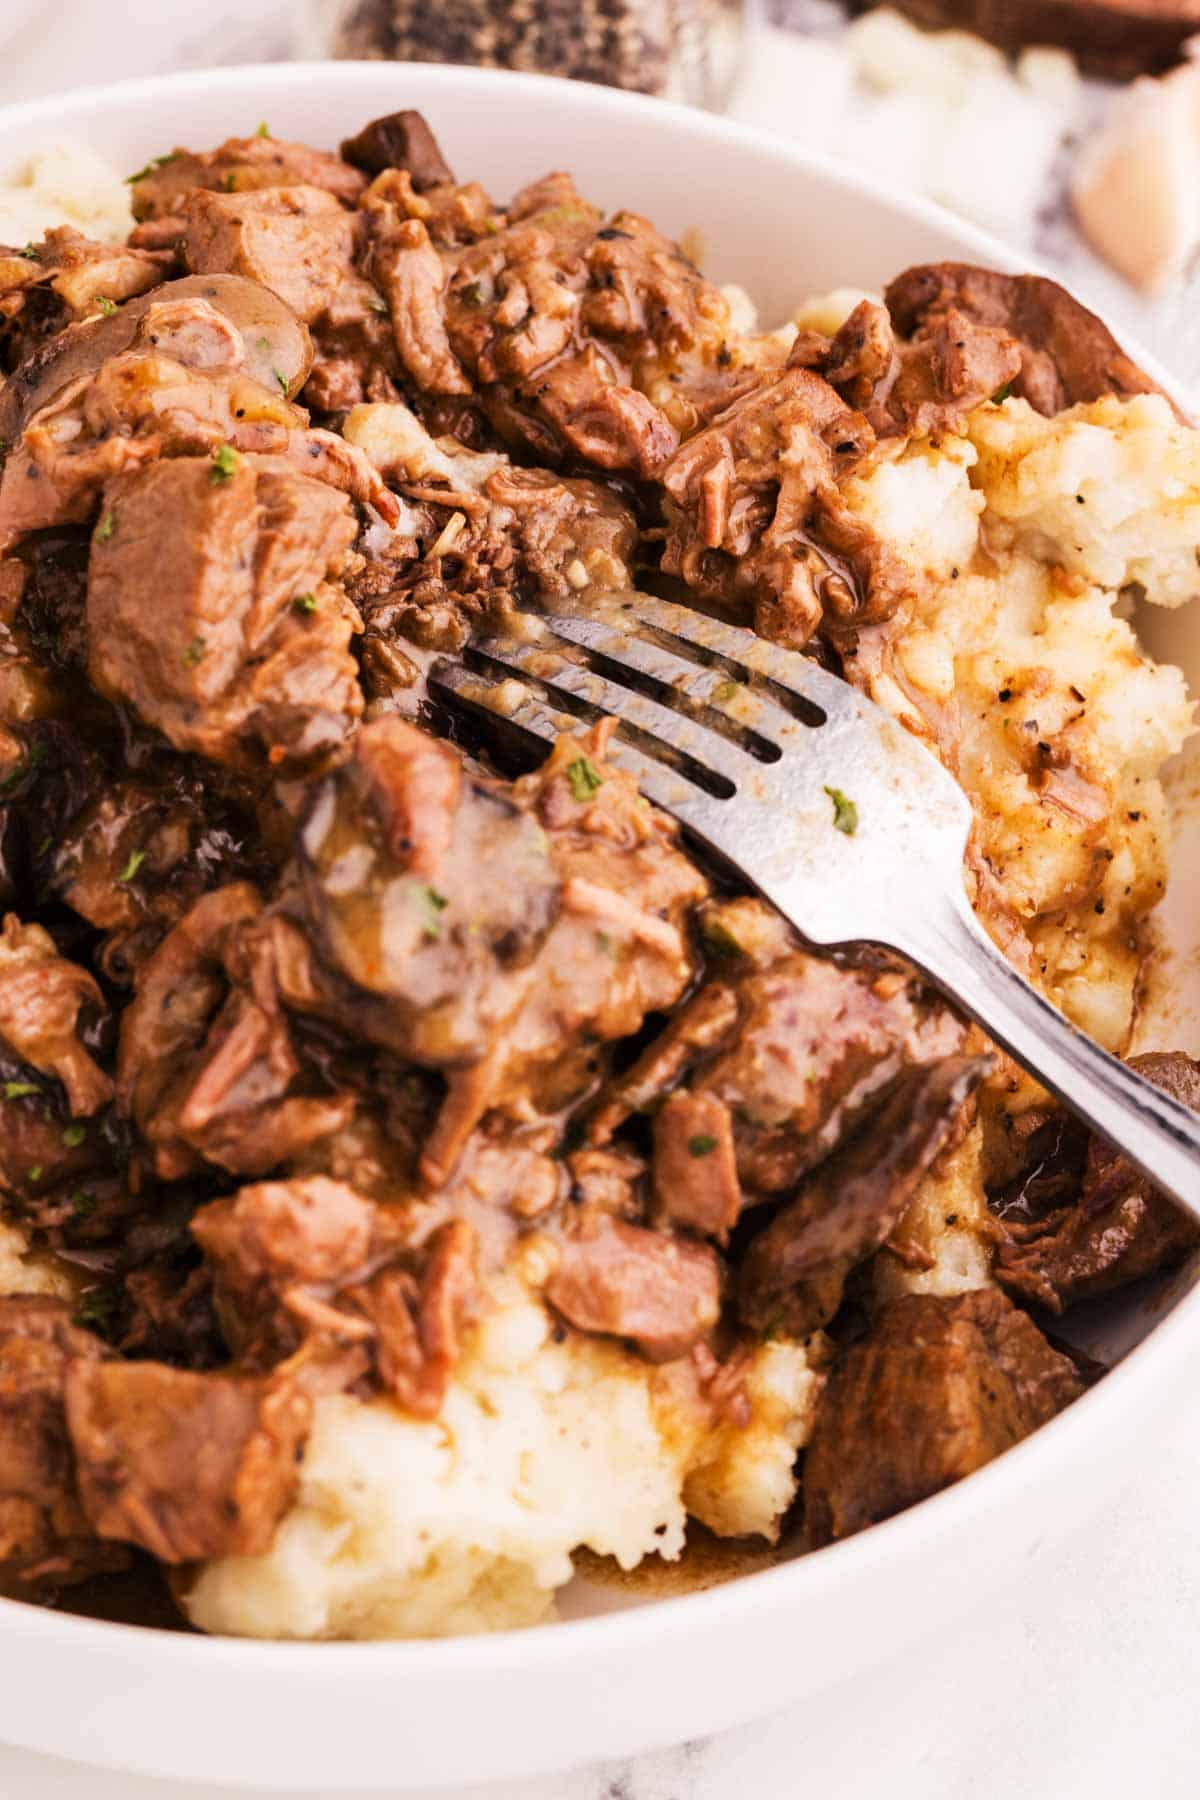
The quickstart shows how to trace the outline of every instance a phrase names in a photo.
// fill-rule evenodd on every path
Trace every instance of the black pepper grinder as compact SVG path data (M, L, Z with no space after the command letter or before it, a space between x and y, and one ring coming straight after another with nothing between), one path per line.
M726 104L736 71L740 34L740 0L431 0L316 0L324 52L339 58L463 64L552 74L665 97L718 111Z

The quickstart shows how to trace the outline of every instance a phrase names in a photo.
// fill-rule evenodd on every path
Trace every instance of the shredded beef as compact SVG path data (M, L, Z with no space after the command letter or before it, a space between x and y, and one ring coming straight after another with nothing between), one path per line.
M1200 1228L1100 1136L1091 1137L1076 1195L1030 1221L1005 1220L1005 1240L997 1255L996 1278L1013 1293L1057 1313L1077 1301L1098 1297L1179 1261L1200 1242ZM1182 1053L1150 1054L1130 1058L1130 1066L1191 1109L1200 1111L1200 1063Z
M680 577L701 596L750 613L756 631L790 647L802 649L825 618L840 627L886 619L899 607L913 579L892 551L849 511L838 486L874 444L875 435L864 416L847 406L827 381L804 368L793 367L778 375L769 373L681 447L662 473L667 534L662 568Z

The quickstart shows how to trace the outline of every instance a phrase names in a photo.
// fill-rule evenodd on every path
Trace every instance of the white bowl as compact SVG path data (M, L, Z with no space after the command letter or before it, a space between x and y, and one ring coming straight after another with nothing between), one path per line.
M1153 1332L1106 1380L1047 1428L955 1488L846 1543L691 1596L637 1603L602 1589L574 1596L568 1622L490 1637L390 1644L278 1644L176 1635L108 1625L0 1600L0 1739L73 1758L160 1774L270 1787L395 1792L540 1772L711 1732L822 1691L887 1660L964 1609L1020 1589L1029 1556L1047 1540L1070 1535L1127 1472L1140 1439L1187 1400L1200 1339L1200 1297L1179 1277L1148 1307L1117 1306L1099 1321L1096 1340L1112 1351ZM536 77L376 63L256 67L144 80L11 108L0 115L0 178L33 138L67 129L128 170L177 143L201 148L267 120L274 134L329 146L373 116L406 105L423 109L455 166L502 197L547 168L569 167L590 198L643 211L673 234L700 227L710 274L746 285L768 319L785 317L803 295L845 285L878 286L909 263L954 256L1014 269L1022 263L996 242L939 210L761 133L666 104ZM1175 989L1171 1046L1195 1047L1194 1004ZM1172 916L1186 933L1196 890L1189 855ZM1160 646L1178 659L1187 643Z

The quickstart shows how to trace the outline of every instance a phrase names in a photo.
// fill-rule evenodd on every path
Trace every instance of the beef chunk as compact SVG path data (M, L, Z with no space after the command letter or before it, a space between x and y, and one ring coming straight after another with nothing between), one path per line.
M804 1527L813 1548L844 1538L933 1494L975 1470L1053 1417L1083 1391L1072 1362L1052 1349L1030 1319L996 1291L988 1289L954 1296L908 1295L888 1304L865 1337L842 1354L820 1399L803 1469Z
M919 339L960 318L1011 334L1020 347L1021 365L1013 380L1013 392L1049 417L1076 403L1091 401L1109 393L1123 396L1160 390L1127 356L1101 321L1055 282L1036 275L1012 276L963 264L941 263L910 268L891 283L884 296L893 324L902 337Z
M267 1551L298 1486L298 1465L311 1422L311 1401L286 1379L184 1371L153 1362L109 1363L79 1359L68 1367L65 1394L67 1422L77 1461L79 1490L86 1515L99 1537L134 1544L171 1565L223 1555L261 1555Z
M743 1197L738 1177L732 1117L729 1107L713 1093L682 1091L668 1097L654 1119L654 1184L658 1210L663 1219L725 1242L742 1209Z
M97 1367L109 1353L91 1334L71 1326L69 1308L61 1300L12 1294L0 1298L0 1591L22 1596L39 1595L126 1564L127 1552L98 1541L81 1508L64 1412L63 1389L68 1362Z
M564 1318L581 1330L629 1338L652 1360L667 1360L682 1356L716 1324L720 1311L720 1264L711 1249L599 1213L584 1217L561 1245L559 1260L545 1287L546 1297Z
M346 284L363 283L355 268L356 218L321 188L274 187L249 193L214 193L198 190L189 196L184 213L184 250L189 267L197 274L233 274L259 283L275 292L303 323L311 325L326 313Z
M909 1072L897 1082L887 1101L850 1143L811 1174L799 1193L748 1246L739 1274L738 1309L744 1323L760 1331L780 1327L800 1339L829 1322L840 1304L847 1274L880 1247L907 1209L924 1175L953 1137L972 1092L992 1067L992 1059L961 1056Z
M374 507L388 524L398 522L397 502L362 454L332 432L305 429L307 415L281 395L279 381L268 389L251 373L242 332L229 315L201 296L152 302L137 319L133 340L92 368L91 348L79 373L60 387L56 369L51 396L27 420L0 476L0 553L34 530L93 519L106 481L165 456L210 454L218 459L211 477L215 487L228 472L230 456L239 450L268 454Z
M260 922L260 902L248 884L235 884L202 897L169 934L138 974L135 997L122 1016L117 1079L118 1105L144 1136L155 1172L164 1179L178 1179L210 1162L237 1173L263 1174L346 1124L354 1109L353 1096L323 1091L305 1073L287 1025L277 984L289 974L298 986L306 980L306 946L295 929L273 957L276 921Z
M239 458L214 482L214 464L199 458L176 458L109 482L103 498L107 527L93 537L88 596L89 667L94 684L109 698L126 702L179 747L228 764L266 755L273 765L304 763L337 747L362 710L356 667L348 649L354 622L334 579L358 530L346 498L321 482ZM162 518L173 520L171 539L164 553Z
M913 580L893 553L848 511L838 485L874 443L875 435L864 416L848 407L825 379L796 366L780 374L766 374L678 450L662 474L667 535L662 568L680 577L701 596L750 613L759 633L794 648L802 648L825 618L837 627L883 620L895 613Z
M359 732L353 760L319 791L301 836L300 892L319 942L343 987L327 986L328 1004L338 1018L350 1005L356 1031L415 1060L449 1070L449 1092L422 1161L427 1181L444 1182L471 1131L491 1108L558 1110L595 1080L596 1045L635 1032L647 1012L674 1003L692 966L679 926L688 904L704 892L701 879L674 847L674 828L639 804L634 783L602 760L606 735L562 739L542 771L511 786L447 772L455 754L393 717L383 717ZM484 865L493 879L477 880Z
M1179 1261L1200 1243L1200 1228L1101 1137L1091 1137L1076 1196L1031 1220L1005 1219L1006 1240L997 1254L996 1278L1012 1292L1057 1314L1075 1302L1100 1296ZM1176 1051L1131 1057L1130 1066L1185 1105L1200 1112L1200 1062Z
M686 1077L689 1094L717 1099L731 1115L738 1178L744 1190L760 1195L785 1193L857 1128L907 1067L934 1063L952 1054L962 1042L962 1027L910 977L891 970L853 968L797 950L788 928L759 901L746 901L711 909L704 924L733 948L722 973L699 990L604 1098L593 1116L592 1137L604 1143L631 1112L646 1109ZM754 953L742 955L730 927Z
M363 1346L362 1366L401 1406L421 1416L435 1416L459 1356L461 1328L474 1314L476 1304L475 1233L465 1220L447 1221L421 1246L409 1242L402 1218L368 1201L345 1184L322 1177L259 1184L200 1210L192 1229L215 1270L218 1306L226 1334L242 1360L262 1367L295 1350L304 1338Z
M455 181L453 174L443 157L435 137L420 111L402 110L371 121L359 132L341 144L341 156L347 162L371 175L377 175L389 168L405 170L410 177L414 191L420 194L433 187Z
M791 365L817 369L850 405L863 413L880 439L900 433L924 437L961 429L969 412L1007 387L1019 375L1022 365L1021 347L1009 332L998 326L980 325L953 306L920 323L910 340L897 341L886 309L867 299L856 307L831 340L814 333L802 333L788 357Z
M200 1210L193 1221L192 1232L216 1272L218 1306L226 1338L242 1360L266 1365L295 1348L301 1338L303 1314L288 1314L289 1297L295 1290L316 1287L329 1293L366 1270L371 1251L376 1208L344 1184L319 1177L269 1182L242 1189L235 1197L214 1202Z
M90 1055L79 1038L80 1012L100 1015L105 1007L99 987L88 972L60 956L53 939L40 925L23 923L9 913L0 932L0 1035L20 1060L35 1069L62 1082L71 1114L85 1116L96 1112L112 1098L112 1084Z
M197 154L180 149L150 162L145 170L131 180L131 199L135 217L140 221L171 219L180 212L189 195L198 189L235 195L275 188L309 187L321 190L352 207L366 183L358 170L331 153L264 135L241 139L231 138L213 150Z

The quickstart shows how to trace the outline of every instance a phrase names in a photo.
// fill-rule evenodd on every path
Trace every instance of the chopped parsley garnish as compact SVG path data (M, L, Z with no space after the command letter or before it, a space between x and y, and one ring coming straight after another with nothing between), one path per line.
M223 443L214 451L209 474L210 483L216 486L231 478L239 466L239 455L229 443Z
M72 1123L63 1130L61 1136L64 1146L71 1148L77 1147L83 1143L86 1137L86 1127L80 1123Z
M233 171L229 171L224 175L222 184L224 192L232 192L236 191L236 173Z
M689 1138L688 1143L689 1154L693 1157L698 1158L709 1155L717 1146L717 1137L707 1134L698 1134Z
M125 178L126 184L134 184L148 177L157 170L178 159L181 154L180 150L175 150L153 158L139 171Z
M568 765L566 772L567 778L573 798L578 802L583 803L590 799L603 784L603 780L587 756L580 756Z
M428 884L419 883L413 888L422 917L422 929L425 936L435 939L440 937L442 926L440 916L449 904L448 899Z
M314 613L317 609L318 603L314 593L307 592L295 597L292 604L297 611L306 614Z
M289 382L287 376L282 373L277 369L273 369L272 373L276 382L279 386L285 399L289 396Z
M200 636L196 636L191 641L183 653L182 660L185 666L194 667L202 661L207 652L206 640Z
M9 1081L4 1084L3 1093L5 1099L10 1100L28 1096L40 1095L41 1090L36 1084L22 1081Z
M858 825L858 810L854 801L849 798L838 788L827 786L823 789L831 800L833 807L833 822L834 828L845 835L855 835Z
M726 704L733 700L739 693L741 684L732 678L726 678L713 691L713 699L719 703Z
M480 283L476 281L468 284L460 291L465 304L475 308L481 307L483 303L483 295Z
M137 874L145 859L145 851L136 848L131 853L121 873L117 879L119 883L127 883L133 880Z
M1014 383L1010 380L996 390L991 398L993 404L1000 405L1011 395Z
M112 316L118 309L118 304L108 296L100 295L95 299L101 313L105 316Z
M114 513L110 510L103 514L94 533L94 541L101 544L107 543L112 537L115 525Z
M38 253L37 248L31 240L21 249L16 253L22 258L28 260L37 260Z
M97 1204L97 1199L95 1194L89 1190L76 1190L71 1197L74 1219L84 1219L88 1217L95 1211Z
M255 135L260 138L269 138L271 135L266 121L260 121L257 127Z
M721 956L731 958L744 956L744 950L732 932L718 919L704 918L701 923L701 930L707 946Z
M42 1165L33 1165L27 1171L27 1179L31 1182L35 1183L40 1181L44 1171Z

